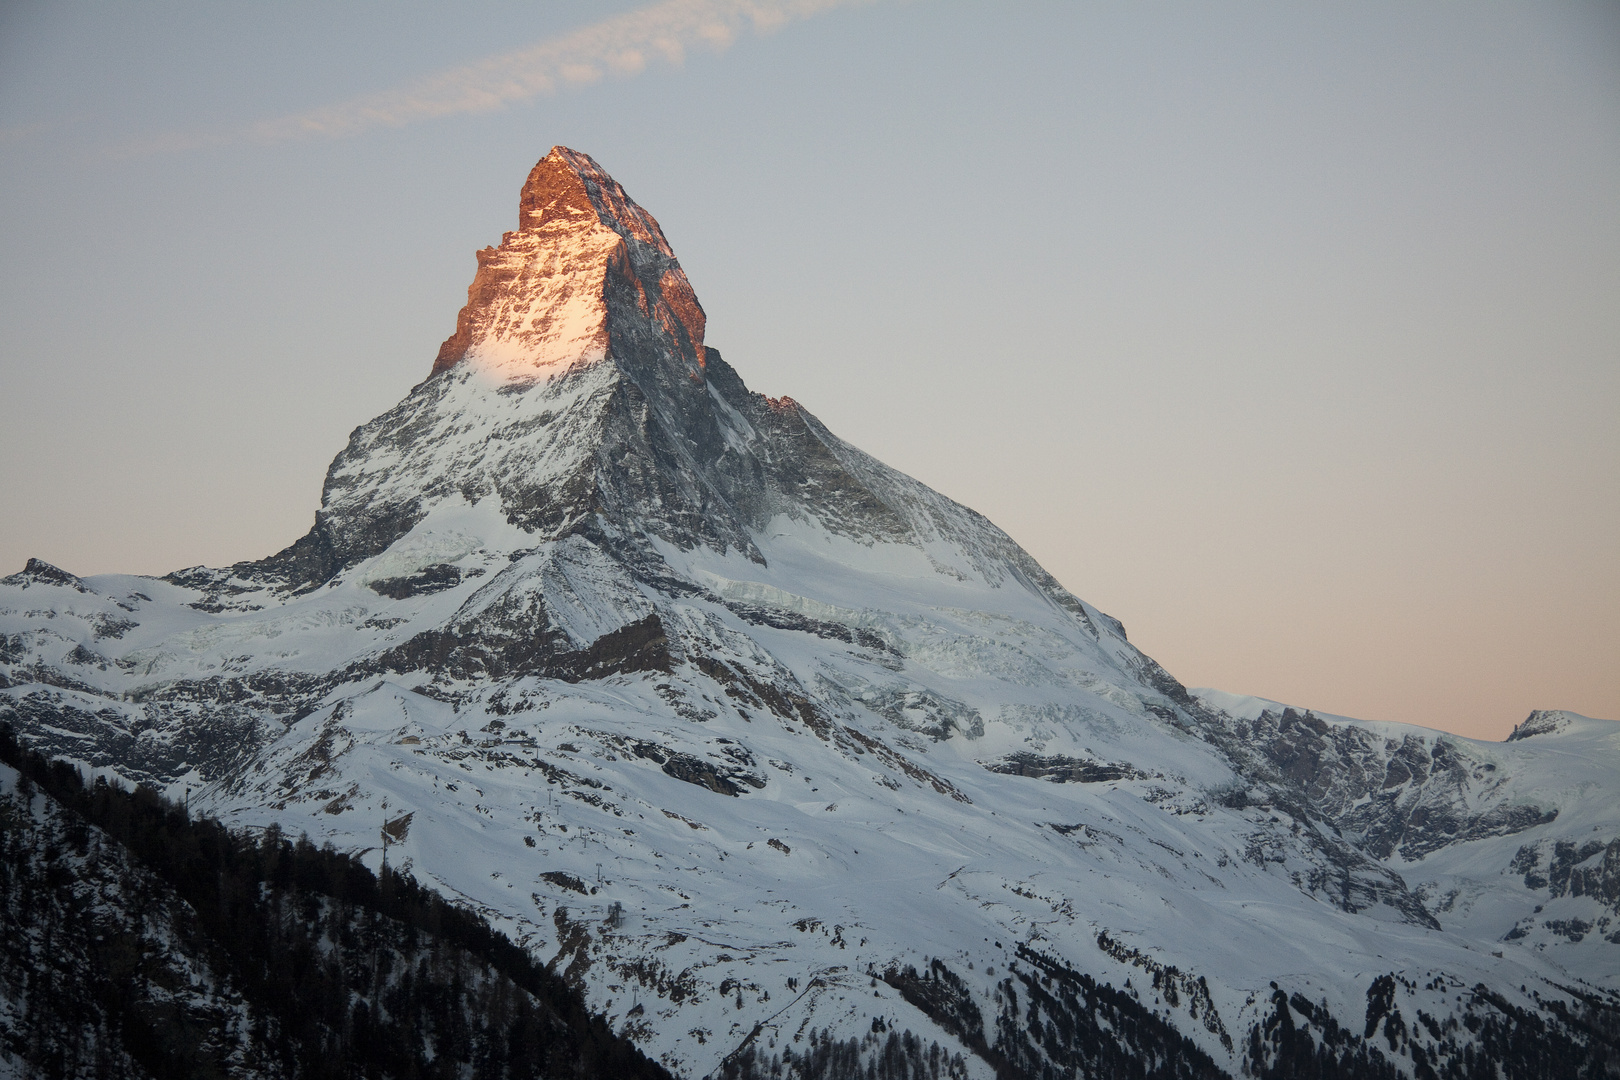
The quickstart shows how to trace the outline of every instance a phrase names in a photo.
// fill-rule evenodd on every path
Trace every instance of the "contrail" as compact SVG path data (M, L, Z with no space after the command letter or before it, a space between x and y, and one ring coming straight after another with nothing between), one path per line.
M826 11L872 0L666 0L515 51L435 74L418 82L252 125L244 134L251 140L270 142L307 137L343 137L378 128L397 128L420 121L461 114L493 111L568 87L589 84L610 75L636 75L655 59L678 65L690 47L699 46L719 51L729 46L745 26L761 34Z

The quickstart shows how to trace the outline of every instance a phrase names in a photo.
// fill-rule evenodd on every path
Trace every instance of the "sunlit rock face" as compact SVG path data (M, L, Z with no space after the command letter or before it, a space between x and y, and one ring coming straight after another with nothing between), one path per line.
M586 154L556 146L532 170L520 194L519 230L505 234L499 246L478 251L478 269L453 334L442 346L433 367L434 375L461 363L501 380L531 379L561 365L598 362L613 353L622 361L655 355L694 379L702 378L704 314L658 223Z
M994 523L844 443L795 401L756 394L704 339L704 315L657 223L587 156L558 147L537 164L519 195L519 228L482 253L467 303L426 379L353 435L332 464L310 533L269 559L167 575L78 577L39 560L0 582L0 717L44 750L169 790L240 827L280 826L373 858L386 822L394 863L486 913L583 989L611 1023L679 1073L696 1077L839 1040L848 1061L871 1061L905 1031L945 1047L939 1076L1123 1075L1141 1061L1180 1062L1167 1076L1290 1075L1324 1054L1323 1075L1460 1074L1531 1029L1552 1060L1586 1069L1585 1028L1559 1018L1619 991L1620 725L1563 714L1540 714L1506 745L1338 718L1184 686L1127 640L1122 624L1066 591Z

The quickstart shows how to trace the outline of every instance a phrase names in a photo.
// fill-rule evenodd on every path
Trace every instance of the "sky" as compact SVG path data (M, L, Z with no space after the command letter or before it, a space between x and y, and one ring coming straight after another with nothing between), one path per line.
M756 391L794 397L847 440L992 518L1077 594L1125 622L1133 641L1183 681L1336 713L1501 739L1535 707L1620 719L1620 4L1594 3L972 3L943 0L674 0L656 4L7 0L0 26L0 573L36 556L80 574L165 571L266 556L309 529L326 467L351 432L424 378L466 295L476 251L516 225L516 196L529 168L555 143L589 152L660 220L708 314L708 338Z

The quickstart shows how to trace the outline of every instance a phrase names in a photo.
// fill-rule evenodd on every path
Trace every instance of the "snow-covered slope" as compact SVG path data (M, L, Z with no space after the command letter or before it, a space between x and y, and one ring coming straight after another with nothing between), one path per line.
M312 532L272 559L155 578L73 576L39 561L0 583L0 712L41 748L178 793L232 823L295 830L399 864L486 912L580 983L613 1023L678 1071L700 1077L727 1060L803 1047L816 1028L842 1039L907 1029L962 1046L976 1072L1102 1067L1099 1046L1158 1056L1203 1052L1218 1071L1266 1067L1296 1037L1330 1055L1380 1054L1407 1071L1457 1055L1495 1031L1620 991L1620 865L1616 724L1541 713L1508 745L1314 715L1182 686L1128 642L1121 624L1069 594L989 521L844 444L794 401L757 396L704 340L704 315L657 224L585 155L555 148L522 190L520 229L481 254L468 305L425 382L353 437L333 464Z

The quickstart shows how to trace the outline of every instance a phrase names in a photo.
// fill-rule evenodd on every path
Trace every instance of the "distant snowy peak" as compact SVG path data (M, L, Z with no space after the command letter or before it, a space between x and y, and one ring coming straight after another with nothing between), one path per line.
M519 230L505 234L499 246L478 251L478 268L453 334L441 347L433 367L434 375L464 363L501 380L528 379L581 362L599 362L612 352L614 333L662 340L665 356L697 377L703 365L704 314L659 225L588 155L556 146L532 170L520 194Z
M1535 710L1521 723L1516 726L1505 741L1518 741L1540 735L1557 734L1568 730L1577 725L1605 724L1609 721L1598 721L1564 710Z
M33 585L54 585L68 587L82 593L87 591L80 578L40 559L31 557L27 561L24 570L0 579L0 583L25 589Z
M1269 715L1276 717L1289 713L1311 718L1312 722L1336 728L1352 727L1386 738L1402 738L1415 732L1434 738L1460 739L1468 743L1485 742L1403 723L1371 721L1328 713L1257 696L1236 694L1214 688L1197 687L1187 689L1191 697L1203 705L1235 720L1254 721ZM1607 735L1617 730L1616 721L1589 717L1566 710L1538 710L1532 711L1503 741L1510 743L1538 736L1568 733Z
M1500 744L1406 724L1362 721L1290 707L1274 701L1199 688L1190 692L1196 703L1214 712L1216 739L1247 776L1293 791L1376 859L1413 862L1460 843L1510 837L1555 822L1584 825L1590 792L1605 785L1620 738L1620 724L1562 711L1536 711Z

